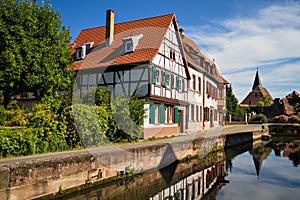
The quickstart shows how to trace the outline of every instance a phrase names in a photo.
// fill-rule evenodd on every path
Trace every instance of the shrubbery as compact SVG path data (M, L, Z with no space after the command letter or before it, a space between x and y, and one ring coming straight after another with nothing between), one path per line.
M277 122L282 123L300 123L300 117L299 117L296 115L287 116L285 115L280 115L275 117L274 116L273 121L279 123Z
M89 147L95 147L108 142L137 142L142 135L143 128L142 128L145 111L144 110L144 100L141 100L136 97L111 97L108 89L98 89L95 98L96 105L77 103L72 104L70 94L66 93L64 96L58 97L48 98L41 103L28 110L22 109L13 101L6 110L0 108L0 124L6 126L22 126L22 128L14 129L0 129L0 157L27 155L50 152L62 151L77 148L84 146Z
M253 116L252 116L250 120L251 123L267 123L268 121L267 117L263 114L257 114Z

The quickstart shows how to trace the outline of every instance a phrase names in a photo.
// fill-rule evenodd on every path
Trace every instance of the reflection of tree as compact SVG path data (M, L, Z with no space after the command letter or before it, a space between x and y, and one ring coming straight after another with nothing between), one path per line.
M259 176L263 160L267 158L270 154L272 152L272 148L264 146L260 146L258 147L253 149L248 152L252 155L254 163L256 169L256 173L259 178Z
M272 147L274 151L276 156L281 156L281 151L282 153L283 151L282 156L290 159L295 167L299 167L298 166L300 163L300 151L299 153L300 145L297 143L292 141L290 142L285 142L279 141L281 142L273 142L273 146Z
M232 165L232 160L230 159L231 160L226 160L226 170L228 174L228 170L231 174L232 171L232 169L233 163Z

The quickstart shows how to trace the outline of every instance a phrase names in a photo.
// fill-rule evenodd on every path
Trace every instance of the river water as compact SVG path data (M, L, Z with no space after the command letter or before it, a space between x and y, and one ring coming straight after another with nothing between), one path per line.
M162 169L145 173L141 175L104 186L99 186L87 191L81 191L63 199L86 199L129 200L154 200L179 199L188 200L197 199L242 200L249 199L260 200L299 199L300 195L300 170L299 166L300 158L300 141L293 138L273 138L273 141L250 143L221 152L213 152L200 158L174 164Z

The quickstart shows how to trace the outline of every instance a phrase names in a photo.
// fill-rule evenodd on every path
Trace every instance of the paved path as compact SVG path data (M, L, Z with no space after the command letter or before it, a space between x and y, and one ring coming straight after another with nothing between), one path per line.
M262 124L250 124L248 125L228 125L221 127L215 128L211 130L198 132L196 133L165 139L152 141L141 142L134 144L120 144L106 145L99 148L95 148L79 150L75 150L69 151L35 155L22 157L0 159L0 167L2 166L19 163L26 162L32 162L36 160L45 160L45 161L49 160L60 159L65 157L82 156L87 154L91 154L105 152L111 152L136 146L141 146L157 144L164 144L176 142L183 140L192 140L199 137L206 138L218 137L218 136L237 133L245 132L249 132L262 130Z

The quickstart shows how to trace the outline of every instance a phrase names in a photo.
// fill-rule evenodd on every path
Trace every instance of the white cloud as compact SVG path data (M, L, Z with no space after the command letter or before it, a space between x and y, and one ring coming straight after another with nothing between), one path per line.
M261 74L264 73L262 80L264 86L276 97L282 97L288 94L291 89L299 89L300 81L299 77L300 73L299 63L300 53L300 4L296 2L284 2L281 4L275 4L252 13L252 17L240 17L233 19L226 19L222 21L212 21L213 26L209 25L201 27L184 27L188 36L194 39L201 49L208 57L216 59L219 68L221 72L233 85L236 95L240 101L244 98L251 89L256 67L260 67ZM249 87L247 91L244 91L247 85Z

